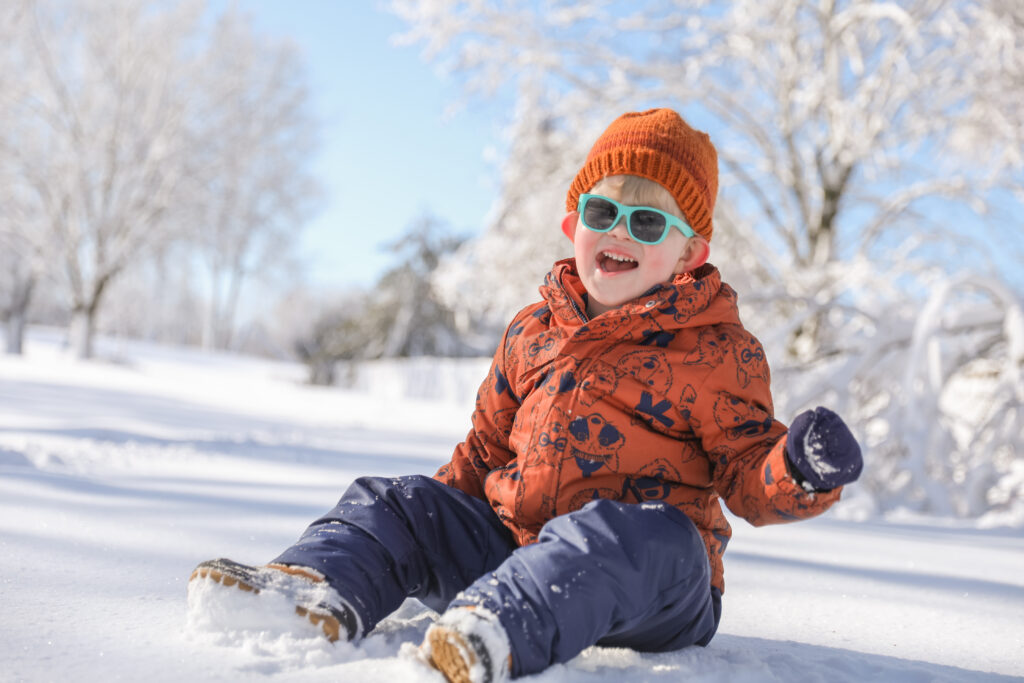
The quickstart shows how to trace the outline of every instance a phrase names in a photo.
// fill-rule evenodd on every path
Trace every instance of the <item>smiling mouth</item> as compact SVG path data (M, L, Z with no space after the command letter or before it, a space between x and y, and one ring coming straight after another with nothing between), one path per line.
M601 252L597 258L597 265L602 272L611 273L621 272L637 268L639 263L632 258L619 254L615 254L607 252Z

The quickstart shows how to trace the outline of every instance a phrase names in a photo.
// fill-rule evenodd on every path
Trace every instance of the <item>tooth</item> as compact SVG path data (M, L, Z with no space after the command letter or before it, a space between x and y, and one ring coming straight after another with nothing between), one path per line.
M634 262L636 260L628 257L615 254L607 253L602 254L608 258L621 262Z

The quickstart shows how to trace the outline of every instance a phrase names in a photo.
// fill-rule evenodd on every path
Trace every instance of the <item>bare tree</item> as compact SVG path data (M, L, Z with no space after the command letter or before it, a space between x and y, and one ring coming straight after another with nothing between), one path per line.
M209 299L203 335L204 347L229 348L239 301L245 281L254 275L266 281L275 273L286 272L290 265L289 252L319 193L308 169L315 127L307 111L307 95L303 70L294 46L259 39L246 19L233 11L220 16L201 59L203 66L194 85L198 101L194 150L200 166L195 238L208 273Z
M266 279L291 267L295 240L316 193L307 169L313 125L305 111L307 98L301 66L293 48L257 37L248 21L235 12L210 14L203 2L165 2L161 0L19 0L14 10L5 9L3 30L12 38L0 48L4 66L0 111L0 170L18 189L18 241L52 268L69 301L72 345L79 357L90 357L100 309L116 279L146 272L139 264L187 241L193 249L172 251L176 258L204 260L208 265L210 297L204 337L210 345L228 346L243 282L255 272ZM15 221L9 216L1 220L10 232Z
M477 335L457 329L454 312L437 296L431 281L441 262L463 242L461 238L451 236L440 222L429 215L423 215L411 224L405 234L387 247L399 262L382 275L371 291L346 296L335 306L312 314L313 326L298 335L294 343L295 352L309 366L311 383L333 383L338 364L380 358L478 355L482 350L475 346Z
M197 5L166 9L141 0L114 3L92 2L40 2L28 2L23 35L23 77L28 95L18 103L16 161L20 175L32 190L47 226L44 234L35 236L43 249L57 248L52 257L70 294L72 344L80 357L91 357L96 316L110 283L133 260L173 238L171 212L182 198L183 180L189 177L185 131L188 90L192 61L185 55L201 14Z
M5 348L7 353L19 354L23 352L24 335L28 318L28 311L33 292L38 282L38 277L32 252L32 246L13 233L0 233L0 320L5 326Z
M0 321L5 327L5 348L8 353L22 354L24 332L33 291L39 278L40 263L33 245L28 236L39 225L31 225L32 214L28 207L30 199L16 170L14 161L16 140L12 134L14 115L12 103L19 101L24 95L23 85L14 76L18 67L17 30L23 19L26 9L19 3L0 6Z
M5 327L5 348L8 353L22 354L24 334L32 295L41 276L42 266L35 246L27 236L34 229L39 229L38 222L33 222L33 216L25 210L25 193L19 183L17 177L10 173L8 147L4 135L0 133L0 224L0 321ZM1 117L0 128L5 128Z

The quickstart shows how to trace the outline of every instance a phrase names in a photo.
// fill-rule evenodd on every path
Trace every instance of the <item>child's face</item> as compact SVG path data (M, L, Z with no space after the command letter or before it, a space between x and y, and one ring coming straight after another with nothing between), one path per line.
M684 272L686 264L683 260L689 238L673 227L662 242L656 245L648 245L632 240L622 219L609 232L600 233L587 229L578 218L574 236L574 253L578 272L588 293L588 314L592 317L637 298L657 284L671 281L677 273ZM622 185L601 181L590 191L628 205L642 205L631 197L623 196ZM644 204L679 215L677 207L658 206L650 201Z

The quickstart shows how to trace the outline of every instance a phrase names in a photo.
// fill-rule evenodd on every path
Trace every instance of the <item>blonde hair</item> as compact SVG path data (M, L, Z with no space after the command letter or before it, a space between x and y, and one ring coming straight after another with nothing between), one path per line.
M686 220L686 218L670 192L658 183L643 177L631 175L612 175L600 179L589 192L595 194L604 194L611 189L618 195L618 200L624 204L649 206L660 209Z

